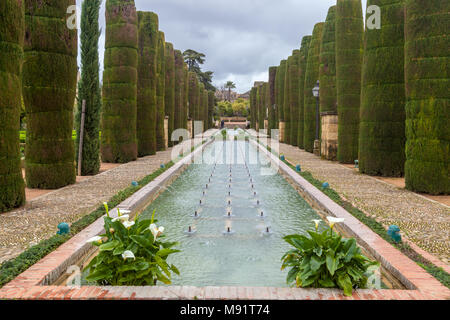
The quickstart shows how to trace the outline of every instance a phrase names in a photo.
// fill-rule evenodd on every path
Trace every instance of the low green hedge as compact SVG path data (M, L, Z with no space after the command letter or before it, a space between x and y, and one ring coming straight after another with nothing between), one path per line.
M20 143L26 143L26 131L21 131L19 132L20 134ZM76 138L76 130L73 130L72 137L72 138L75 142ZM100 133L100 138L101 136L101 131Z

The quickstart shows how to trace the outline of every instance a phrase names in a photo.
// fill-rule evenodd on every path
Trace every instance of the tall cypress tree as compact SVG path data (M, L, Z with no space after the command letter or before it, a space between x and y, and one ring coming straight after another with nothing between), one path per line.
M361 79L361 68L363 48L364 24L362 10L361 0L337 0L336 13L336 78L338 109L338 161L342 163L353 163L358 157L358 146L360 107Z
M271 131L272 129L276 129L278 128L277 117L276 107L275 86L275 81L278 67L270 67L269 70L269 104L268 102L269 108L269 124L268 133L270 137L271 135Z
M204 131L208 130L208 91L205 89L202 94L203 101L202 102L203 107L202 114L202 118L204 125Z
M208 129L210 129L214 127L214 119L213 121L215 102L215 95L214 91L208 91Z
M251 127L252 129L256 130L257 114L257 88L253 86L250 92L250 100L251 120Z
M304 149L304 96L305 78L307 65L308 53L309 48L312 36L304 36L302 39L300 51L299 64L300 73L299 78L299 94L298 129L298 140L297 140L299 148Z
M324 24L323 22L316 24L314 28L313 33L308 52L307 67L306 67L304 91L304 149L307 151L312 153L314 149L314 143L316 136L316 97L313 96L312 90L319 79L319 67L320 47Z
M389 1L389 3L379 0L368 0L367 6L376 5L381 8L382 26L380 30L366 28L365 35L364 53L362 75L361 108L361 113L359 137L359 168L360 172L372 175L393 176L403 176L404 172L405 154L404 146L406 141L405 132L405 107L404 72L404 0Z
M291 118L290 133L290 137L291 145L298 146L298 132L299 110L299 93L300 69L299 65L300 61L300 50L294 50L292 56L292 62L289 67L290 89L290 114Z
M138 54L138 32L136 7L133 0L106 0L106 28L105 51L105 62L103 78L103 102L101 147L102 161L116 163L126 163L137 159L137 138L136 134L137 106L137 76Z
M278 117L278 121L280 122L284 122L284 92L285 78L287 62L286 60L281 60L280 65L277 70L276 79L275 91ZM280 139L281 143L286 141L281 141L281 132L280 135Z
M183 63L184 79L184 85L183 106L183 128L187 129L188 128L189 108L189 72L188 67L186 63Z
M138 11L139 38L138 42L139 46L138 63L137 111L137 132L138 154L141 157L156 154L157 147L156 144L156 111L157 107L156 100L157 72L157 59L158 39L159 35L158 30L158 16L152 12L144 12Z
M165 114L168 118L168 133L169 141L168 143L169 147L173 146L173 142L171 138L174 127L175 101L175 59L173 45L170 43L166 43L165 46Z
M159 31L158 43L157 62L157 84L156 88L157 104L156 129L157 151L165 150L165 131L164 127L165 115L165 36L163 32Z
M203 83L201 82L199 82L198 87L198 91L197 96L198 94L198 103L196 107L196 119L194 120L202 122L203 126L203 131L205 127L204 120L204 97L203 93L205 89L205 87Z
M81 77L78 86L77 113L76 112L75 123L77 133L76 144L76 158L78 162L81 117L83 100L85 103L85 115L81 171L81 175L85 176L98 174L100 169L100 141L99 134L101 107L101 93L99 77L99 67L98 44L100 35L99 22L98 23L101 0L85 0L82 5L81 28L80 41L81 39Z
M283 96L284 100L283 104L284 112L283 110L284 115L285 129L285 144L291 144L291 104L290 106L291 100L291 80L290 69L293 62L293 57L291 56L287 58L285 75L284 84L284 94Z
M198 104L198 94L199 90L198 85L198 79L196 73L194 72L189 71L189 89L188 93L189 101L189 118L193 121L197 120L196 108Z
M335 24L336 26L335 16L336 6L329 7L329 9L324 28L321 45L319 77L320 85L320 111L323 116L332 117L336 118L337 112L337 100L336 77L336 63L335 32ZM326 151L322 152L322 157L331 160L335 160L337 153L337 140L329 138L330 131L326 132L324 129L321 141L321 149Z
M0 123L1 121L0 131L0 212L4 212L22 205L25 201L25 187L22 175L20 159L19 134L20 124L21 96L21 78L23 54L23 44L25 31L24 4L22 1L14 0L4 0L0 2Z
M73 121L73 110L75 101L77 77L77 30L68 28L66 20L68 7L75 4L75 0L46 1L46 5L42 5L42 1L28 0L25 3L25 23L26 27L24 47L25 54L23 68L23 97L27 115L26 170L26 177L27 185L31 188L56 189L74 183L76 178L74 144L72 139Z
M183 67L184 67L184 59L180 50L175 50L174 55L175 53L175 100L174 123L174 130L184 128L183 121L184 119L183 114L183 110L184 96L185 92L184 87L185 75Z
M405 33L405 68L406 90L406 158L405 173L406 187L410 190L435 194L450 194L450 188L450 100L449 89L450 85L449 72L449 65L450 61L449 50L448 24L450 16L450 1L430 0L406 0Z

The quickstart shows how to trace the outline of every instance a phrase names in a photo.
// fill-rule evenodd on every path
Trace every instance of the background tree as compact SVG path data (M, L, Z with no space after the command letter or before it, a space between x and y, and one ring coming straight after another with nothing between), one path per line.
M269 124L268 133L270 137L271 135L271 130L273 129L277 129L278 127L277 114L276 109L275 88L275 82L277 71L277 67L270 67L269 70L269 99L270 97L269 104Z
M66 22L68 6L75 5L75 0L46 1L44 6L41 1L27 0L25 4L25 31L23 75L23 96L27 114L27 129L25 157L26 161L25 169L27 185L31 188L56 189L76 182L74 143L72 138L77 76L77 58L78 40L76 28L69 29Z
M170 43L166 43L165 46L165 114L168 118L168 135L169 139L168 143L169 147L173 146L173 142L171 138L174 129L175 107L175 58L173 45Z
M235 83L231 81L227 81L227 82L224 86L228 91L228 101L232 102L231 101L231 90L236 88L236 87Z
M200 83L204 85L206 90L216 91L216 88L212 84L213 72L211 71L204 72L201 70L201 66L205 61L205 54L197 52L191 49L189 49L182 53L185 61L188 66L189 71L194 72L197 74Z
M22 102L21 99L21 77L23 54L23 44L25 32L24 15L25 4L21 1L13 0L2 0L0 3L0 122L1 120L0 132L0 212L4 212L11 209L21 206L25 201L25 186L22 175L20 156L19 138L20 114Z
M99 77L99 67L98 44L100 35L99 22L98 23L101 0L85 0L82 4L81 29L80 39L81 41L81 77L78 86L77 109L75 120L75 124L77 135L75 147L76 149L75 155L78 164L78 153L80 134L80 129L83 101L85 101L85 118L81 170L81 175L85 176L98 174L100 169L100 143L99 132L101 108L101 93Z
M157 105L156 130L157 151L165 150L165 131L164 127L165 115L165 36L163 32L159 31L158 43L157 62L157 83L156 87Z
M301 43L299 63L300 72L299 79L299 103L298 126L298 140L297 140L299 148L304 149L304 108L305 102L304 95L305 79L307 66L307 62L310 43L313 36L304 36Z
M174 130L186 127L183 113L184 110L183 105L185 98L184 99L185 92L184 81L185 83L184 62L183 57L181 51L175 50L174 55L175 53L175 97L174 126Z
M276 81L275 87L275 91L277 108L277 112L278 116L277 117L279 122L284 122L284 94L285 76L286 72L287 60L282 60L279 67L278 67L275 81ZM281 138L283 137L280 136L280 141L282 142L286 142L281 140Z
M284 142L291 145L291 112L290 108L291 96L291 91L290 71L293 60L293 58L291 55L286 61L286 66L284 84L284 91L283 98L284 100L283 105L283 109L285 128Z
M136 7L133 0L106 0L106 24L105 57L103 80L103 102L101 147L102 161L116 163L126 163L137 159L137 138L136 134L137 112L137 76L138 54L138 32Z

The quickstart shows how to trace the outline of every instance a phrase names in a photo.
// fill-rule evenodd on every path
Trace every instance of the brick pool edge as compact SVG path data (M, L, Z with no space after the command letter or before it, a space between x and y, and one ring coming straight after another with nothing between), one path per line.
M185 300L333 300L425 300L450 299L450 291L430 275L339 206L260 145L251 140L253 144L268 156L270 160L278 165L281 172L295 183L322 210L333 216L345 218L344 228L365 247L391 272L406 286L409 290L355 290L352 297L345 297L340 289L272 288L264 287L193 287L187 286L121 287L82 286L84 287L58 286L51 285L71 266L91 249L91 245L84 242L88 239L103 232L103 218L99 219L64 244L0 289L0 299L29 300ZM117 208L130 210L136 212L151 199L158 195L162 187L172 182L212 140L210 140L181 160L138 192L110 212L112 216L117 216Z

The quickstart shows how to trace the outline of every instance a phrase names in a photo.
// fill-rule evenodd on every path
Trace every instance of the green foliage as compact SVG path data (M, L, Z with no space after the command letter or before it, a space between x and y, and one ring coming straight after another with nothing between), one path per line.
M156 113L157 105L156 101L157 73L157 63L158 41L159 36L158 27L158 16L152 12L146 12L138 11L138 26L139 30L138 41L139 50L138 51L138 68L137 103L137 125L136 123L138 154L139 157L156 154L157 147L156 142Z
M183 56L190 72L194 72L197 76L200 83L204 85L206 90L215 92L216 88L212 85L213 73L212 71L208 71L204 72L201 69L200 65L204 64L206 56L202 53L197 52L191 49L189 49L183 52Z
M208 91L208 125L207 129L213 128L214 126L213 115L214 117L214 112L216 104L215 92L211 91Z
M138 19L134 0L106 0L106 30L105 55L103 81L103 107L101 125L102 129L101 146L101 154L103 162L118 163L126 163L137 159L137 77L138 55Z
M250 114L251 128L255 130L256 130L256 125L258 116L257 103L257 88L255 87L253 87L250 92Z
M359 172L371 175L392 176L403 176L405 159L405 96L404 73L404 0L391 1L369 0L366 6L377 5L381 10L381 30L375 29L371 30L366 28L364 42L364 53L362 73L361 107L359 137Z
M305 114L304 107L305 103L304 98L304 91L306 71L307 67L307 63L309 48L312 36L303 36L300 50L299 65L300 72L299 81L299 98L298 121L298 133L297 142L299 148L304 149L304 112Z
M179 243L172 243L160 241L165 235L160 235L161 231L154 225L157 221L152 218L151 220L138 219L139 215L136 216L133 222L128 221L127 217L119 214L119 218L113 219L108 216L104 218L105 223L104 226L106 233L99 237L107 239L94 242L92 243L99 248L99 254L91 261L87 267L89 274L86 280L90 282L95 282L99 285L126 286L154 286L159 281L170 285L171 271L179 275L178 269L173 265L169 265L166 260L168 256L179 251L172 248Z
M81 169L81 175L85 176L98 174L100 167L100 137L99 139L101 104L101 93L99 77L99 67L98 44L100 33L98 19L101 0L94 0L90 1L84 1L82 5L81 28L81 77L78 84L77 111L75 117L76 137L77 137L75 145L76 150L75 155L78 164L78 156L80 129L83 101L85 101L85 116L83 146Z
M68 29L66 23L67 7L75 4L75 0L47 1L44 7L40 1L28 0L24 2L25 8L25 25L24 60L22 78L22 93L26 109L27 125L27 134L26 161L25 168L27 185L31 188L54 189L74 183L76 179L74 162L75 156L74 144L72 140L73 118L73 111L76 91L77 73L77 30Z
M450 85L449 68L450 55L448 41L449 2L436 0L406 0L405 31L406 126L406 158L405 171L406 189L433 194L450 194L450 116L449 89Z
M284 121L284 95L285 79L287 64L287 60L282 60L279 67L278 68L275 81L276 81L275 88L276 101L277 109L278 117L277 115L279 122Z
M270 67L269 70L269 104L268 102L269 108L269 122L268 135L271 136L271 130L273 129L277 129L279 126L277 116L278 116L276 110L276 92L275 84L277 72L278 67Z
M336 11L336 37L335 41L336 51L336 80L338 108L338 160L342 163L353 163L358 157L358 146L360 107L361 79L361 67L363 50L364 24L362 10L361 0L337 0Z
M186 110L184 105L185 101L185 81L184 62L182 54L180 50L174 50L175 58L175 99L174 122L174 130L182 128L187 128L187 118L185 115L185 110Z
M21 157L18 132L20 128L20 119L22 102L21 95L21 78L23 55L23 42L25 30L25 25L24 6L23 2L14 0L8 0L0 2L0 120L1 124L0 129L0 213L19 207L25 202L25 185L22 177L21 164Z
M291 268L288 274L287 279L288 284L296 283L297 287L332 288L341 288L346 296L351 296L354 288L366 288L369 277L373 275L375 269L379 268L379 262L373 261L362 255L361 250L358 246L355 238L345 239L333 232L333 228L331 227L321 233L318 232L308 231L309 237L302 235L292 235L284 237L284 240L295 248L287 252L283 257L282 269L289 267Z
M286 132L290 135L290 144L294 146L298 146L299 108L300 79L300 64L301 54L300 50L294 50L292 56L292 63L288 67L289 77L290 85L289 83L290 91L290 95L289 99L290 103L290 115L291 119L290 124L290 131Z
M292 82L290 81L291 76L290 72L293 61L293 57L291 56L287 58L285 76L284 80L283 109L285 128L285 136L284 134L285 139L284 143L291 144L291 134L290 136L291 128L291 105L290 107L291 101L291 86Z
M158 41L157 62L157 83L156 87L157 105L156 128L156 135L157 151L165 150L165 131L164 127L165 115L165 36L163 32L159 31Z
M193 72L189 71L189 88L188 92L189 104L189 118L194 121L198 119L198 115L196 113L196 106L198 106L199 102L199 85L197 75Z
M168 118L168 135L169 139L168 143L169 147L173 146L173 142L171 138L174 129L175 107L175 62L174 49L172 43L166 43L165 46L165 114Z
M313 95L312 90L319 79L320 55L320 47L324 25L324 23L317 23L314 28L312 37L308 51L307 67L306 68L304 90L304 132L303 136L304 140L304 149L307 151L312 153L314 148L314 142L316 135L316 106L317 102L316 99Z

